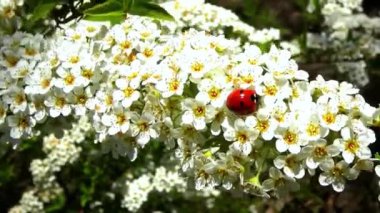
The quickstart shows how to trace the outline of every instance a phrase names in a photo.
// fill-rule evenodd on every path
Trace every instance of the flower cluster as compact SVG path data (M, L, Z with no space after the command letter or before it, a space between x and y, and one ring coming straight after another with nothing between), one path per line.
M258 46L249 43L241 46L239 41L226 39L223 35L213 35L192 29L178 33L174 23L152 21L151 19L129 15L125 22L109 27L100 23L80 21L76 25L68 26L53 38L45 39L41 36L19 33L1 38L0 69L4 70L0 79L0 123L10 128L10 136L16 139L25 138L37 133L36 124L56 119L87 117L91 125L73 131L68 139L56 144L54 136L45 140L44 150L51 152L46 160L38 160L31 164L36 183L45 177L40 175L57 171L64 164L75 160L79 151L72 141L80 141L84 139L80 131L92 129L95 134L95 141L106 145L115 157L128 156L132 161L137 158L139 150L153 143L162 143L175 150L175 156L180 162L181 172L194 180L196 189L200 190L221 187L228 189L241 189L262 196L272 195L282 196L299 188L299 180L310 175L317 175L322 186L332 185L335 191L343 191L346 181L355 179L361 171L372 169L371 154L368 146L375 141L375 133L368 127L374 120L375 109L368 104L353 85L345 82L326 81L320 76L315 80L309 82L307 72L300 70L288 51L272 46L269 52L262 52ZM225 102L231 91L244 89L255 90L258 98L257 111L249 115L240 116L227 109ZM149 182L152 177L144 175L130 183L122 205L133 211L138 208L153 188L159 191L165 189ZM156 177L157 182L174 183Z
M52 201L62 194L63 190L60 186L55 175L55 173L59 172L64 165L74 163L79 157L81 150L76 144L84 141L85 135L90 129L87 117L82 117L77 123L73 124L72 130L65 130L63 137L58 139L53 135L46 136L43 140L43 151L47 154L46 158L33 160L30 165L30 171L32 175L34 186L31 190L24 192L18 205L12 208L9 212L41 212L43 209L44 203L48 203Z
M328 50L333 52L332 60L336 65L339 72L348 76L349 80L360 86L365 86L369 81L366 69L366 61L369 59L375 58L380 52L380 17L368 17L363 11L362 6L362 0L330 0L328 1L318 1L321 5L321 12L323 15L325 20L324 24L326 29L321 34L309 33L307 39L309 48L322 51L322 52ZM310 1L310 8L315 9L313 5L316 2Z
M176 24L178 29L191 28L217 35L224 34L227 27L232 29L232 34L236 34L237 39L244 40L255 43L264 43L279 40L280 36L280 33L278 29L271 28L259 30L241 21L238 16L229 10L207 3L203 0L185 1L187 0L176 0L163 3L160 5L164 8L176 19Z
M141 205L148 200L148 196L152 191L156 191L160 193L167 193L173 190L180 192L184 192L186 188L186 183L184 179L176 172L171 171L167 171L165 167L157 167L154 175L150 174L145 174L131 181L127 181L125 184L126 188L123 197L121 205L123 208L127 208L129 211L134 212L140 209Z
M31 191L24 192L22 196L20 201L20 205L16 206L15 206L8 211L11 213L16 213L41 212L43 211L43 204L38 198L36 195L36 192L33 190L29 190Z

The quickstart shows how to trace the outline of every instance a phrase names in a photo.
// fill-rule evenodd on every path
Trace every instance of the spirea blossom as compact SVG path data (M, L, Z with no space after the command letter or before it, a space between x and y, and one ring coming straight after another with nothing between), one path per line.
M127 156L132 161L140 157L141 150L155 143L165 143L176 155L181 173L191 179L196 190L212 189L221 186L228 190L242 188L246 191L261 196L275 195L282 196L299 188L298 180L307 177L306 173L319 176L319 183L324 186L331 185L335 191L342 191L347 180L354 180L362 170L358 163L370 160L371 153L368 146L375 141L374 131L368 127L373 122L376 109L368 104L352 84L332 80L326 81L320 76L315 80L309 81L307 72L299 69L290 52L272 45L268 52L261 50L253 41L241 46L239 41L226 39L221 32L214 35L203 31L213 26L198 26L195 14L178 21L199 28L185 30L181 24L154 21L148 18L129 15L124 22L111 26L99 24L93 33L83 33L93 23L81 22L58 31L54 37L43 39L42 35L17 32L13 35L1 37L0 42L0 85L0 123L11 130L2 132L15 139L23 139L39 133L36 125L56 119L85 119L69 131L65 131L62 140L50 135L44 139L44 150L50 153L46 159L36 159L30 166L36 185L46 178L55 182L54 173L59 171L64 164L74 162L82 149L75 144L84 140L86 135L80 132L92 132L95 142L101 143L104 152L111 152L114 157ZM157 170L155 176L146 174L127 182L122 206L131 211L137 210L146 199L151 190L166 191L175 183L167 180L160 175L163 171ZM243 88L258 91L257 111L247 116L236 115L225 106L227 96L231 91ZM178 8L201 11L198 6L187 1L179 1L166 7L176 15ZM230 14L230 26L234 25L235 16ZM182 181L175 176L179 186ZM203 8L211 5L200 4ZM162 188L166 183L168 189Z
M364 86L368 84L370 79L367 72L368 68L366 62L367 61L374 58L380 54L380 41L379 37L380 31L380 18L369 16L364 12L362 6L363 0L334 0L324 1L320 0L317 2L320 6L320 11L324 18L324 30L320 33L307 33L307 47L313 50L321 51L324 55L325 51L333 52L330 62L336 66L336 70L339 74L344 75L352 82L360 86ZM316 12L316 2L310 1L309 6L312 9L308 12Z
M31 171L34 186L31 190L24 192L18 205L12 208L9 212L39 212L43 211L44 203L48 203L54 200L63 194L63 190L58 182L55 174L61 170L61 168L67 164L73 164L79 157L82 150L77 144L81 143L85 138L85 133L89 131L90 127L87 117L82 117L75 123L71 129L65 130L62 138L57 138L52 134L43 138L43 151L47 154L46 158L40 159L35 159L31 162L29 170Z
M167 193L173 190L179 191L183 191L186 187L186 183L184 179L176 172L166 170L164 167L158 167L153 174L145 174L135 179L130 181L126 181L125 186L126 188L123 197L121 205L122 207L127 209L132 212L136 212L140 208L142 204L148 200L148 196L150 192L156 191L159 193Z

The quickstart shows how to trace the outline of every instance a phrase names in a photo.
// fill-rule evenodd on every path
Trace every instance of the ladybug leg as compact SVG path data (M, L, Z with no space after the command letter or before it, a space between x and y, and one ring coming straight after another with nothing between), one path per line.
M256 102L258 101L258 99L256 95L257 94L252 94L250 97L251 101Z

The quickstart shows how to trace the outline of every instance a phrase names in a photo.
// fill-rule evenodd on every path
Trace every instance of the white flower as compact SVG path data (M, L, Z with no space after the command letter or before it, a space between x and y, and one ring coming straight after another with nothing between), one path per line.
M46 107L44 103L46 97L42 95L35 95L31 96L31 102L28 106L30 116L31 115L33 115L33 118L38 122L42 122L47 116L47 112Z
M324 95L330 96L330 95L334 96L339 87L339 83L337 81L333 80L325 81L323 77L320 75L319 74L316 78L316 80L310 82L311 91L314 93L321 93Z
M271 116L271 112L269 108L260 108L257 112L256 116L257 120L257 123L255 127L260 133L261 137L265 140L269 141L270 139L271 141L274 136L274 133L277 128L278 124L278 122L272 117Z
M195 152L199 149L197 144L190 140L177 139L178 147L175 151L175 153L176 157L180 159L181 163L181 168L183 172L186 172L194 168L194 164Z
M102 74L99 68L100 67L97 67L95 63L88 63L90 64L85 64L80 67L80 74L76 77L78 77L78 81L80 82L81 86L85 86L84 87L90 84L91 83L98 83L101 78L102 78Z
M173 95L182 95L184 89L184 85L187 80L187 74L186 74L183 72L182 72L177 75L173 75L171 76L165 77L159 81L156 85L157 90L159 90L164 98L167 98Z
M14 71L12 72L11 73L12 78L16 79L23 78L29 74L35 67L36 63L34 61L30 62L27 61L27 60L21 59L17 64Z
M128 108L137 100L138 100L140 96L140 92L137 90L138 86L139 85L133 85L129 82L128 81L124 81L121 79L118 80L120 81L116 81L116 85L118 89L113 92L113 99L117 101L121 101L122 106Z
M339 163L333 164L335 163L330 161L326 161L320 165L320 169L324 172L320 174L319 178L319 182L322 186L326 186L331 184L336 192L341 192L344 190L346 179L351 180L353 180L357 178L359 174L359 171L349 167L347 163L343 161L337 162Z
M53 85L52 80L52 74L50 69L45 67L40 68L40 67L33 72L26 76L25 81L26 85L25 89L25 93L30 94L45 94L50 90Z
M64 116L68 116L71 112L71 108L69 104L65 93L61 92L63 91L56 89L54 91L50 93L44 103L46 106L50 108L49 111L50 116L54 118L57 117L62 114Z
M116 43L112 48L112 53L115 55L121 53L129 54L131 53L133 48L137 45L136 42L136 36L129 33L127 35L126 33L121 25L116 25L109 31L109 35L104 40L104 42L107 46L111 44Z
M214 175L208 174L205 170L201 169L203 170L198 171L196 175L195 176L195 188L196 190L200 190L208 188L214 188L217 184L213 176Z
M31 61L36 60L41 60L42 53L41 55L41 53L46 44L46 41L43 35L38 33L34 35L29 37L28 36L23 38L20 43L22 46L23 47L19 49L20 55L24 58L31 60Z
M321 125L322 126L326 127L334 131L338 131L345 126L348 119L347 115L341 114L339 112L338 102L336 98L330 98L330 97L326 95L321 97L317 100L318 106L318 112Z
M150 67L144 67L141 63L141 62L137 60L132 62L129 66L125 65L120 65L117 71L121 75L118 80L117 78L116 82L117 87L124 87L128 85L133 88L138 88L140 85L142 80L142 76L143 70L148 68ZM154 64L156 63L151 63Z
M182 123L185 124L190 124L194 126L196 130L202 130L206 128L206 123L208 123L212 121L212 119L215 115L215 109L210 105L206 105L206 103L201 101L188 98L189 99L185 99L182 103L182 107L184 111L184 113L182 116Z
M78 33L84 33L85 36L91 38L95 37L100 31L102 26L105 23L89 21L84 21L84 20L80 22L79 21L79 26L77 27L78 29Z
M113 135L114 135L118 133L125 133L129 130L131 113L120 106L116 106L110 114L104 114L101 119L102 123L106 126L108 127L108 134Z
M65 40L67 41L62 42L62 43L57 51L58 57L60 61L62 61L61 65L63 69L69 69L74 68L79 69L79 67L86 64L91 63L91 58L90 60L91 55L84 49L82 48L86 47L82 45L78 45L77 43L69 41Z
M216 62L215 63L216 58L215 54L212 53L208 51L202 51L187 50L187 51L182 53L183 58L181 59L180 66L183 71L190 74L190 79L195 82L197 82L207 73L212 70L215 66Z
M75 42L85 42L83 41L87 38L82 34L84 33L77 30L79 29L73 28L68 27L65 31L65 35L63 36L65 36L67 40Z
M76 88L68 95L68 99L73 108L76 115L85 115L87 110L86 106L88 99L92 97L92 96L91 92L89 88L85 89L81 88Z
M134 22L132 26L135 31L132 33L137 33L137 35L141 40L146 41L152 41L158 37L160 36L160 32L161 32L156 23L152 22L143 22L139 21L141 22Z
M372 141L368 140L368 138L364 135L358 135L353 132L347 127L346 127L341 130L341 133L342 139L337 139L334 141L334 145L335 145L342 151L342 155L346 163L351 163L355 160L354 159L356 155L359 159L369 159L371 156L371 152L368 146Z
M96 116L102 113L106 112L106 110L107 108L105 103L97 97L93 97L91 98L90 98L86 101L85 106L92 111L94 111Z
M323 139L321 139L316 141L310 142L310 144L306 146L302 149L302 153L306 158L306 164L309 169L315 169L322 163L326 161L333 161L332 157L333 157L337 156L340 152L338 147L334 145L327 145L327 141Z
M253 45L248 45L250 46L245 47L244 52L239 54L236 56L236 60L237 60L245 64L245 65L258 66L261 62L261 51L257 46Z
M159 50L155 45L154 43L146 42L147 43L142 43L136 48L138 49L140 53L137 54L136 57L143 62L148 63L146 62L152 63L156 63L160 58Z
M359 89L354 86L353 84L346 82L341 82L339 85L338 91L339 89L339 95L355 95L359 93Z
M259 81L262 76L263 69L259 66L250 66L246 64L240 64L236 66L235 66L232 71L232 75L237 76L238 76L237 81L238 79L239 88L251 88L255 86L256 86L256 84L260 83Z
M312 97L310 91L310 86L308 82L302 81L298 81L294 83L293 83L291 87L291 104L296 106L292 106L292 108L297 108L298 105L301 109L301 107L304 107L304 105L309 103L312 102Z
M133 114L131 119L133 123L130 127L131 136L136 138L137 143L143 147L150 141L150 138L157 138L159 135L157 131L155 129L153 125L155 122L155 118L151 113L147 112L143 112L141 116L134 115Z
M70 69L71 70L65 70L64 68L60 67L59 67L56 72L58 74L59 78L55 78L54 81L54 85L58 88L62 89L65 93L67 93L71 92L74 88L79 86L83 84L80 79L79 76L79 67Z
M221 81L213 81L210 79L204 79L198 84L198 88L200 92L196 95L196 99L202 102L206 103L210 103L213 107L217 108L221 108L224 104L226 97L228 93L227 89L223 86Z
M8 19L13 18L11 17L15 16L16 8L17 6L15 1L11 0L4 0L0 2L0 17ZM20 6L19 4L18 6Z
M261 83L256 87L256 91L259 96L262 96L265 105L272 105L274 102L283 100L284 99L289 97L291 93L291 89L287 80L277 80L273 78L273 76L267 73L261 79Z
M315 141L321 138L323 138L327 136L329 132L329 129L325 127L320 125L318 114L312 113L307 120L303 126L302 124L302 127L303 137L310 141ZM305 116L303 115L301 114L301 116Z
M23 112L26 110L27 106L27 98L23 90L22 89L15 86L14 86L9 89L8 94L7 93L4 97L4 101L8 104L9 104L9 109L14 113Z
M100 90L96 93L96 97L97 101L92 105L96 111L98 110L101 112L109 111L112 107L117 105L118 101L113 98L112 90L110 89L106 89L105 91L101 90Z
M357 110L358 110L361 116L361 119L365 121L366 120L371 120L376 110L377 109L373 107L366 103L362 95L357 94L351 101L350 104L350 109Z
M275 72L279 70L283 70L288 64L291 57L291 53L289 51L285 50L278 49L275 45L272 45L269 52L263 55L263 61L267 67L270 72Z
M292 153L295 154L299 153L301 150L301 146L302 146L306 145L307 141L302 135L302 132L299 126L295 123L293 123L287 128L281 128L277 129L275 133L275 137L279 139L276 140L276 149L280 152L284 152L288 150Z
M305 173L304 167L302 162L303 158L299 155L298 155L291 154L286 156L282 155L281 155L274 159L273 163L277 169L283 169L284 172L288 177L295 178L299 179L304 177Z
M16 71L17 67L18 62L19 64L20 58L19 54L13 53L15 52L8 50L4 50L6 51L2 51L2 55L0 57L1 57L0 64L1 65L11 72L12 72Z
M290 117L290 113L288 112L288 108L287 104L283 101L276 101L273 106L272 104L264 106L264 107L272 110L271 116L273 117L278 124L279 127L283 127L284 128L289 126L291 122Z
M10 127L11 127L10 136L13 138L17 139L21 138L24 134L29 135L32 133L32 127L34 127L36 123L34 119L24 113L17 113L19 114L12 115L7 118L7 122Z
M307 80L309 76L308 73L302 70L298 70L298 66L296 62L294 60L290 60L286 62L285 62L275 69L273 70L269 70L273 75L276 79L282 80L287 79Z
M245 155L247 155L251 153L253 144L258 136L258 131L253 128L251 128L253 124L252 124L254 121L250 119L246 122L239 118L234 121L234 126L232 127L227 128L224 133L224 138L228 141L232 141L231 148L238 151Z
M206 172L215 176L215 180L218 185L222 185L225 189L230 190L233 186L233 182L236 181L238 173L237 168L239 167L238 163L234 161L233 155L227 152L228 153L218 153L218 160L209 162L209 163L204 166Z
M272 166L269 170L269 175L270 179L263 181L262 185L264 190L267 191L274 190L274 191L278 197L283 197L290 192L294 191L298 191L300 187L299 185L294 178L285 175L279 170L273 167Z

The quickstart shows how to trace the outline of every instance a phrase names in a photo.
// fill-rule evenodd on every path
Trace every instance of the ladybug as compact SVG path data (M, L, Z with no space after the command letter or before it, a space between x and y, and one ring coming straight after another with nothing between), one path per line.
M241 115L247 115L252 113L256 111L257 103L257 99L255 90L249 89L235 89L228 95L226 103L228 109L236 114Z

